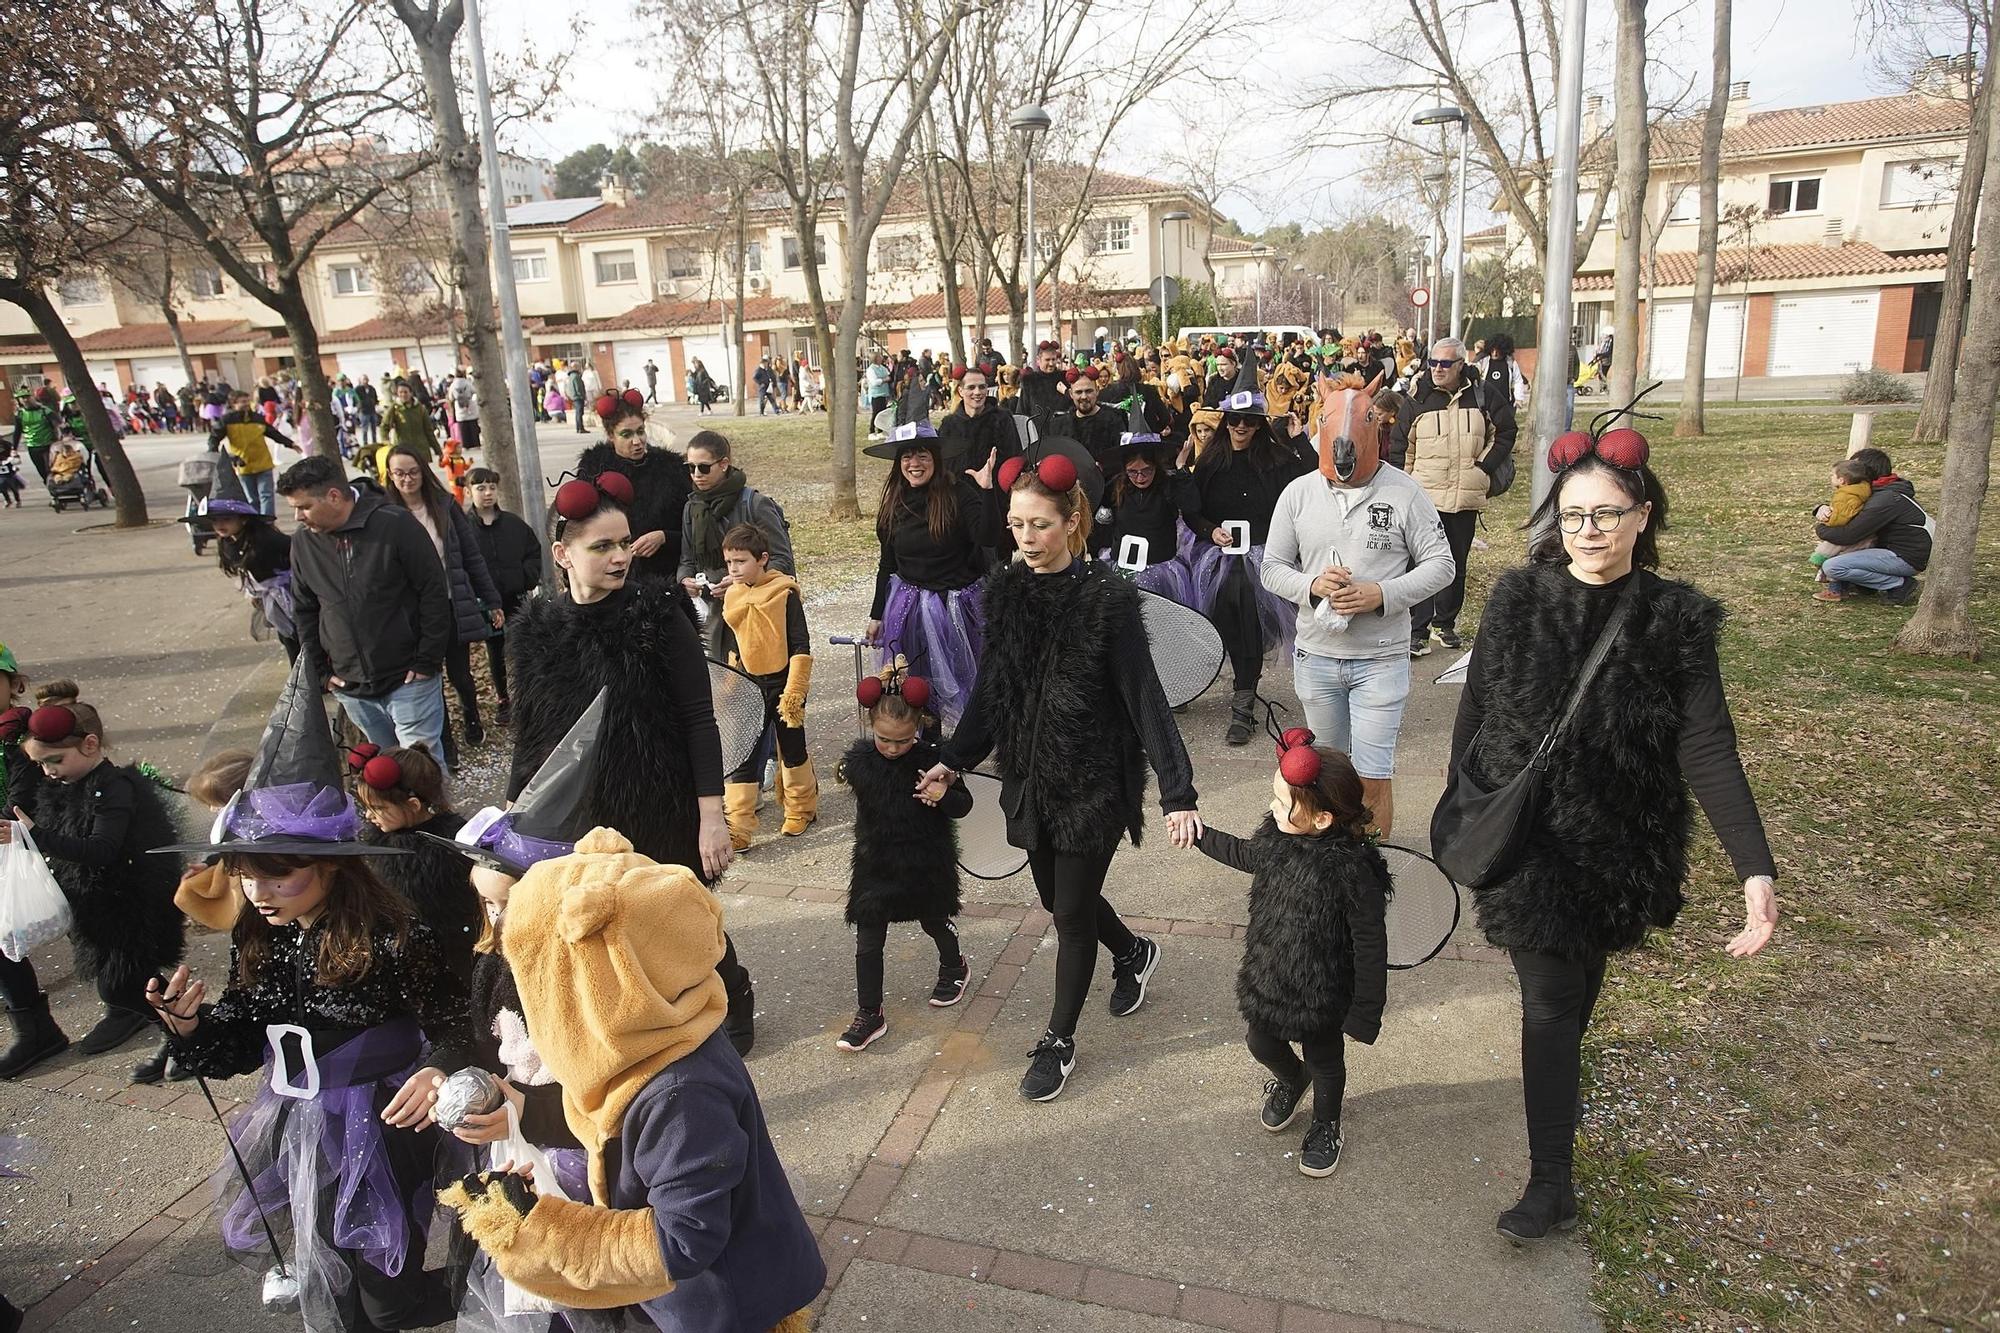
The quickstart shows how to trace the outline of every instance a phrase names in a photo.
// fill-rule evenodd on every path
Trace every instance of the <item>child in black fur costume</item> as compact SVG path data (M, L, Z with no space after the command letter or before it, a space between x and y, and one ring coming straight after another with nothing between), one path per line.
M1308 1085L1313 1090L1313 1120L1300 1150L1299 1170L1310 1177L1332 1175L1341 1153L1340 1107L1345 1081L1343 1033L1371 1045L1379 1034L1386 991L1386 907L1391 888L1388 866L1365 834L1372 815L1363 802L1361 782L1346 754L1313 744L1310 731L1287 731L1268 816L1249 841L1206 827L1198 844L1206 856L1252 875L1247 932L1237 985L1238 1006L1247 1024L1251 1054L1271 1071L1260 1120L1266 1130L1278 1133L1294 1122Z
M962 780L954 779L934 804L917 799L917 781L936 760L937 746L919 736L935 723L923 710L930 696L927 681L906 676L886 694L876 679L863 680L859 698L868 707L873 736L856 740L843 759L846 782L856 797L856 814L846 920L857 929L856 966L858 1009L853 1022L836 1044L844 1051L860 1051L887 1032L882 1006L886 931L890 923L916 920L937 945L940 969L929 1003L936 1008L957 1004L970 977L953 922L961 907L954 822L970 811L973 798Z
M116 1049L152 1024L145 984L183 957L183 920L172 902L180 871L172 862L148 855L148 849L173 841L179 834L153 780L134 767L116 765L107 757L104 726L95 707L76 698L76 687L65 682L43 687L44 703L29 717L20 750L10 752L9 792L17 818L30 829L73 913L71 932L78 977L95 983L105 1016L76 1045L83 1054L99 1054ZM62 1050L68 1042L48 1014L31 966L24 962L7 968L8 1008L39 1008L38 1059ZM168 1061L163 1050L134 1069L136 1081L158 1082ZM11 826L0 820L0 842L11 839Z
M484 913L464 858L422 834L449 842L465 821L450 809L443 772L426 745L383 750L364 742L348 752L357 803L370 827L361 834L365 844L403 849L408 855L379 857L376 867L379 876L402 895L415 918L428 926L437 937L447 964L462 986L470 983L474 947L484 928Z

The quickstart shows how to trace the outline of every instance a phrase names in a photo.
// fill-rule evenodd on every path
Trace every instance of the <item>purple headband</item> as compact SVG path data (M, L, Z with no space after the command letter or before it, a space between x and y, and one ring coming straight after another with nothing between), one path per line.
M333 843L354 842L361 832L361 818L351 798L339 788L308 782L245 790L228 809L222 827L231 840L253 842L280 836Z

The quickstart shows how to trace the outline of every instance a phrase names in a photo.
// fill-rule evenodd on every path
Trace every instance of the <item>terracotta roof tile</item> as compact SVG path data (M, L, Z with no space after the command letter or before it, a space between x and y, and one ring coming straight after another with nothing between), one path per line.
M1907 93L1886 97L1751 112L1742 123L1724 128L1723 153L1726 158L1740 158L1793 149L1887 141L1913 137L1967 133L1969 125L1969 106L1960 100ZM1654 161L1697 158L1702 128L1700 116L1663 124L1654 130Z
M146 324L122 325L79 336L77 340L79 348L87 354L123 351L171 349L174 345L171 332L164 322ZM250 343L257 333L245 320L197 320L181 322L181 332L191 347L219 343Z
M375 317L352 326L322 333L321 347L332 347L358 343L414 338L441 339L447 337L449 331L443 318L414 319L386 315ZM523 328L530 331L538 330L542 323L538 316L523 319Z
M1236 255L1267 248L1253 239L1216 234L1212 236L1208 248L1209 255Z
M1857 277L1940 270L1944 264L1943 251L1891 255L1868 243L1849 242L1836 246L1806 244L1762 246L1753 253L1750 281L1777 281L1814 278ZM1695 251L1660 252L1657 285L1669 288L1693 286L1696 255ZM1740 256L1724 251L1718 258L1717 284L1743 281ZM1574 289L1585 291L1612 290L1615 276L1607 271L1580 275Z

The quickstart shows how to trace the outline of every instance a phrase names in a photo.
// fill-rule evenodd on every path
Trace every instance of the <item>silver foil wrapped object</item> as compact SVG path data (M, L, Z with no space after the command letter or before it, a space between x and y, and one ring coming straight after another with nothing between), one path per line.
M501 1107L505 1100L498 1078L486 1069L468 1066L450 1075L440 1087L433 1110L433 1118L440 1127L450 1131L463 1123L467 1116L493 1112Z

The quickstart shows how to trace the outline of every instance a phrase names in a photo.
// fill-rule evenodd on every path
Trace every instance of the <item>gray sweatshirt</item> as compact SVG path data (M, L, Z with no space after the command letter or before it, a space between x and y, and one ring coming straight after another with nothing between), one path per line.
M1356 488L1337 487L1316 471L1291 481L1279 498L1270 525L1262 571L1264 586L1298 605L1297 646L1304 653L1334 659L1374 659L1400 656L1409 652L1411 607L1449 586L1455 567L1438 512L1420 485L1406 473L1384 462L1366 485ZM1345 566L1356 582L1379 582L1384 600L1380 610L1357 615L1344 629L1333 630L1313 615L1318 600L1310 592L1312 581L1329 565Z

